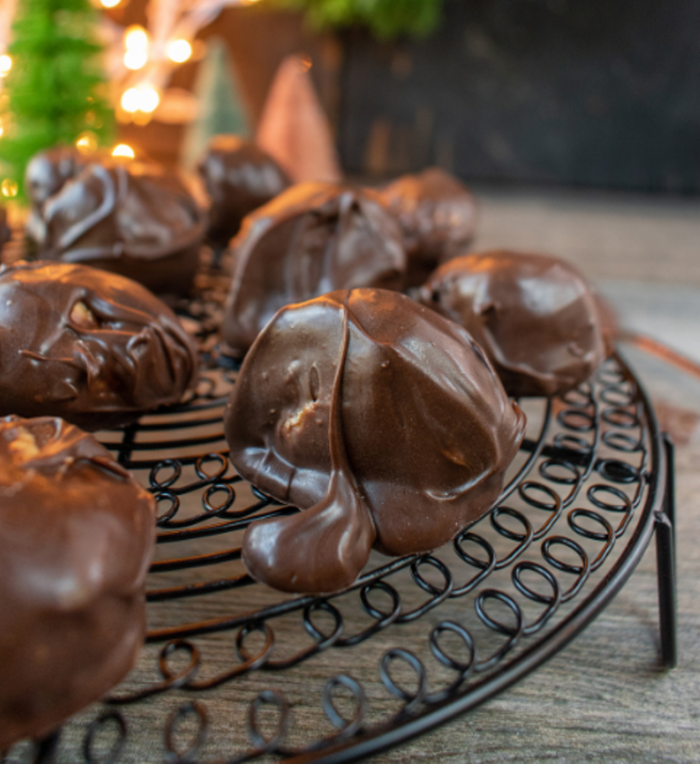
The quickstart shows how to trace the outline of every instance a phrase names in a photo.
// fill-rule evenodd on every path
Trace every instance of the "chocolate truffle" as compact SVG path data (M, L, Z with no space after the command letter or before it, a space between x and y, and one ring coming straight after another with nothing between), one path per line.
M420 290L420 301L466 328L489 357L509 394L513 396L550 396L567 391L588 378L605 357L605 350L595 298L582 277L571 264L553 257L505 251L493 251L460 257L442 265Z
M366 562L372 547L390 556L424 552L441 546L489 510L501 494L505 470L515 456L524 433L525 419L517 405L510 402L488 361L469 335L460 327L398 293L382 290L362 289L336 292L280 310L259 336L245 360L223 417L232 462L242 476L276 499L303 509L299 514L251 524L243 539L243 559L253 578L285 591L318 593L335 591L352 584Z
M178 176L168 172L156 164L133 162L126 163L89 164L74 178L66 182L59 192L49 198L43 206L46 235L39 252L40 258L75 263L84 263L132 278L158 294L184 294L190 289L199 263L199 251L206 225L206 215Z
M237 135L218 135L211 140L206 153L198 165L198 170L211 201L207 237L214 248L224 248L232 237L238 233L243 219L254 210L268 202L287 188L291 182L274 159L253 143Z
M93 437L57 418L22 419L8 416L0 422L0 678L0 751L22 738L47 734L76 711L94 701L121 680L132 667L145 636L144 580L152 555L155 536L155 502Z
M465 252L474 237L477 213L476 202L473 196L457 178L434 166L414 175L404 175L383 189L381 195L383 202L396 217L402 230L408 259L407 287L422 285L432 271L441 263Z
M234 268L231 286L225 307L222 334L231 354L237 357L243 356L264 326L280 307L313 298L334 290L367 287L401 289L404 282L406 260L397 224L383 208L373 193L334 184L306 183L294 186L246 218L240 233L232 243L234 250Z
M122 277L82 265L40 262L30 263L21 262L0 269L0 416L15 414L23 416L60 416L86 429L92 430L129 421L160 405L176 403L196 380L198 352L194 341L188 336L171 310L141 285Z

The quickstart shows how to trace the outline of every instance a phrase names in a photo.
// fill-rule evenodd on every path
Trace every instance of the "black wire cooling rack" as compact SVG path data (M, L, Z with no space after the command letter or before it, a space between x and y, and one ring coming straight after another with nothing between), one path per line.
M297 510L279 505L241 479L229 463L222 425L223 408L237 370L215 352L220 300L207 295L187 306L185 319L200 336L205 362L198 390L182 405L156 413L125 429L102 434L102 441L157 495L159 506L157 555L148 579L149 636L137 667L118 689L32 748L17 746L6 761L129 762L241 762L284 758L341 762L362 758L440 724L493 696L552 656L597 615L630 576L656 529L663 662L675 665L675 580L671 446L661 438L650 403L632 372L618 356L608 360L593 379L561 398L522 401L528 415L527 435L497 507L445 547L427 555L390 559L374 554L359 580L343 593L322 597L283 595L253 581L240 563L240 537L249 523Z

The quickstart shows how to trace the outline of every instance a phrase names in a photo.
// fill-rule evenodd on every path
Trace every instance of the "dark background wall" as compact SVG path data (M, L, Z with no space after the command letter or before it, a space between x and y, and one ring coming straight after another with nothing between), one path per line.
M694 0L462 0L445 3L445 20L438 33L420 42L380 44L358 30L343 36L344 60L339 90L338 141L344 166L351 172L383 176L438 163L468 179L504 180L689 193L700 192L700 2Z

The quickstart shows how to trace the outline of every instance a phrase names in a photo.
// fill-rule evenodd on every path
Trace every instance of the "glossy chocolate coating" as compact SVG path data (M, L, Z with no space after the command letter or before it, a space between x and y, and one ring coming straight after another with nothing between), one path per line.
M38 253L41 258L76 263L84 263L132 278L158 294L184 294L190 289L199 263L199 249L204 237L206 216L184 184L177 176L152 163L132 162L125 163L111 162L90 164L46 201L43 207L46 235Z
M222 334L232 354L238 357L243 356L264 326L281 307L313 298L333 290L366 287L401 289L404 283L406 260L397 224L383 208L373 193L334 184L304 183L292 187L247 217L239 235L232 243L235 258L231 288L226 302Z
M489 510L501 494L505 470L515 456L524 433L525 417L516 405L511 403L482 352L462 328L395 291L361 289L335 292L281 310L260 335L245 360L224 415L226 437L231 449L231 459L239 474L276 499L305 510L296 515L252 524L243 538L243 559L252 576L285 592L330 592L352 584L367 560L372 547L392 556L424 552L441 546Z
M292 183L275 160L252 142L236 135L219 135L212 139L204 156L197 167L211 201L207 238L215 248L224 248L231 238L237 234L245 217L254 210L270 201Z
M402 176L381 191L382 201L396 217L402 229L408 261L407 287L418 286L424 283L430 274L440 263L466 252L475 234L477 211L475 199L463 183L454 176L434 166L414 175L410 174Z
M94 438L58 418L23 419L8 417L0 421L0 678L0 751L23 737L45 735L82 707L94 701L119 682L132 667L145 636L144 582L155 540L155 502Z
M89 164L95 161L102 161L105 157L104 153L87 155L80 152L73 146L58 146L41 152L33 156L26 168L25 175L25 191L33 206L39 207L62 188L67 181L77 175Z
M442 265L421 289L420 301L465 327L486 352L509 394L513 396L549 396L569 390L588 378L605 357L605 350L595 298L583 278L571 264L554 257L505 251L494 251L460 257Z
M21 263L0 269L0 416L15 414L23 416L60 416L90 431L128 421L160 405L176 403L196 380L198 352L194 341L188 336L171 310L141 285L119 276L86 266L41 262Z
M26 227L28 237L38 244L43 243L46 235L46 227L42 212L44 203L62 188L68 180L76 176L91 162L102 161L106 158L104 154L94 155L84 155L72 146L58 146L35 154L27 165L24 182L26 193L31 203L31 208Z

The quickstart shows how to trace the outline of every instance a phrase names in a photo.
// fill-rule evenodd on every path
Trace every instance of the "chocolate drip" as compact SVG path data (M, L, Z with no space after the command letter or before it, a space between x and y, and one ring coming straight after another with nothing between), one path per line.
M82 154L73 146L58 146L35 154L28 164L25 173L24 185L32 207L26 223L26 232L29 238L37 244L42 245L46 236L46 226L43 214L43 206L49 198L60 191L67 181L75 177L91 162L111 161L109 157L102 153L87 156Z
M328 435L331 462L329 488L322 500L301 514L254 524L247 529L243 542L243 561L253 577L283 591L320 593L338 591L352 584L367 561L376 533L368 507L364 503L349 464L345 445L341 409L341 387L349 340L349 331L346 299L343 314L343 338L336 369L329 420ZM309 557L309 549L319 550L317 554Z
M85 166L44 203L41 213L47 229L39 251L40 258L92 265L136 280L155 292L163 294L183 294L190 289L199 261L199 249L205 232L206 216L179 177L154 164L132 162L124 165L112 160Z

